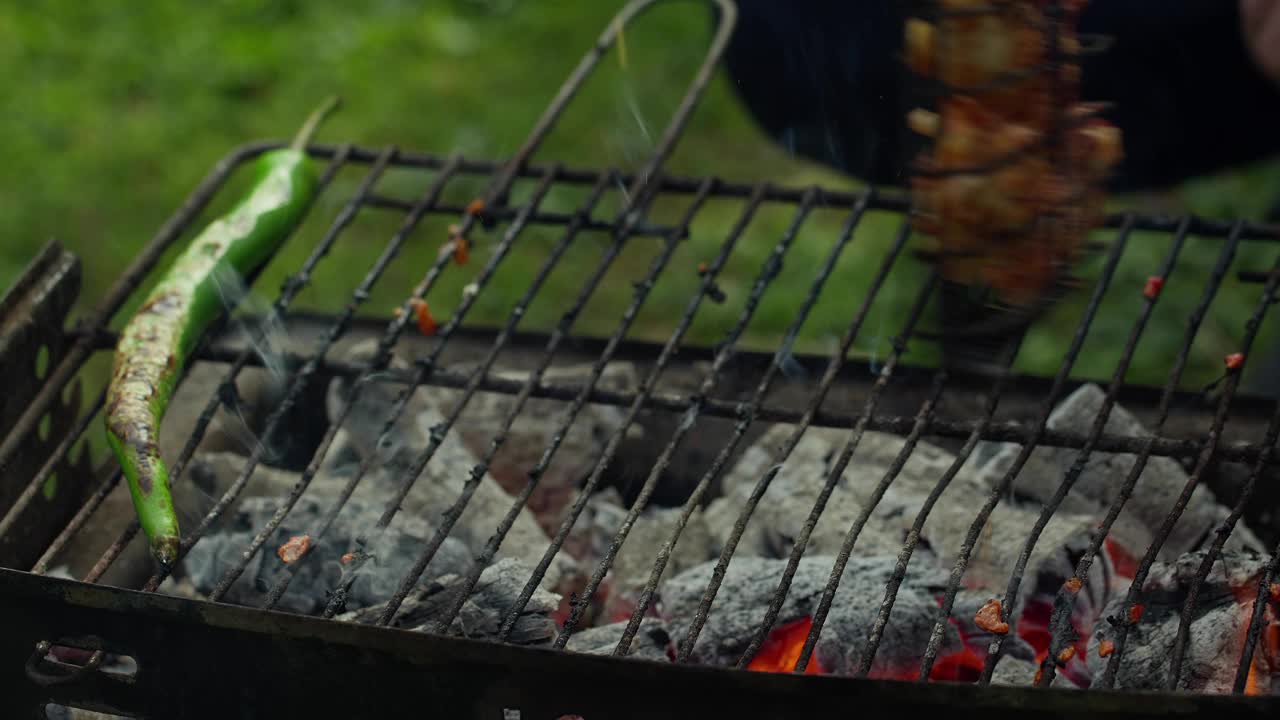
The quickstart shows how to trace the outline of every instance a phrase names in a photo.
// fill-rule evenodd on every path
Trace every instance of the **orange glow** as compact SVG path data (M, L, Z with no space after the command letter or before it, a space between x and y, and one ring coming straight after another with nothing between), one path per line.
M751 671L764 672L792 672L803 648L804 643L812 627L812 618L806 617L799 620L777 627L772 631L760 650L749 663L747 669ZM811 657L805 670L805 674L824 674L816 658Z
M1263 684L1267 668L1276 668L1280 657L1280 626L1275 607L1266 607L1261 618L1261 631L1249 670L1244 691L1245 695L1266 695L1268 690ZM1247 583L1231 587L1237 603L1241 617L1238 645L1242 648L1247 641L1247 633L1255 606L1255 585ZM1274 676L1269 679L1268 687L1274 684ZM1268 596L1264 595L1261 601L1266 602Z
M969 683L976 682L982 671L984 663L984 657L969 647L965 649L942 656L936 661L929 676L931 682L952 682ZM915 680L919 671L911 673L910 679Z
M1115 571L1120 577L1132 579L1136 573L1137 561L1128 551L1109 537L1104 540L1105 549L1112 562Z
M1247 695L1261 695L1262 693L1258 684L1257 673L1258 675L1258 667L1255 661L1250 668L1244 692Z
M761 648L748 665L747 669L751 671L788 673L793 672L807 637L812 628L812 617L805 617L799 620L775 628ZM967 646L963 650L939 656L935 663L929 676L931 682L976 682L983 668L983 656ZM914 681L918 676L918 666L900 667L873 670L868 676L874 679L907 680ZM816 657L811 657L805 670L805 674L826 674L827 670L822 667Z

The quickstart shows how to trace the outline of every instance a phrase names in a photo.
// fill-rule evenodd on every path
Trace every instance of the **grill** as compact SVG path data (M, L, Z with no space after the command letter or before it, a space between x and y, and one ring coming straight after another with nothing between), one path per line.
M1254 517L1280 432L1280 406L1240 390L1242 371L1230 371L1210 393L1184 390L1183 374L1206 315L1230 276L1257 287L1255 309L1232 330L1233 350L1249 357L1280 283L1279 267L1242 267L1240 249L1280 239L1274 227L1238 221L1120 215L1108 218L1104 259L1055 375L1043 378L1013 372L1020 339L997 348L990 365L968 369L906 362L911 350L936 342L922 326L942 281L907 270L910 198L888 190L840 191L671 176L662 171L724 51L736 16L731 2L717 0L720 24L707 56L648 161L635 173L531 163L534 152L625 26L657 0L636 0L624 8L561 89L516 155L503 163L347 145L309 148L327 163L321 183L330 192L339 173L359 166L364 177L269 308L313 344L285 351L283 392L243 464L201 517L184 523L183 557L209 542L271 458L271 439L288 433L317 384L338 379L349 387L297 477L249 533L202 601L168 594L163 571L130 588L102 582L138 534L136 522L99 544L97 559L79 581L49 576L63 552L82 537L121 480L114 462L96 468L85 451L73 452L103 407L103 394L80 397L87 364L115 347L110 324L168 249L190 232L239 167L277 143L242 146L215 167L83 320L64 322L80 288L78 259L52 242L4 300L1 360L12 389L2 403L0 609L10 624L0 643L9 672L25 667L11 706L39 714L49 702L119 713L180 717L239 712L246 703L264 712L368 714L433 709L482 717L784 715L832 712L856 701L881 711L966 705L992 713L1157 715L1173 712L1275 712L1275 702L1243 694L1268 632L1268 593L1280 567L1280 550L1272 551L1242 602L1249 614L1230 695L1111 690L1138 623L1115 623L1114 650L1090 692L990 684L1011 634L996 636L975 655L975 683L901 682L875 677L874 663L893 637L890 619L925 537L930 513L976 452L994 442L1014 444L1012 459L974 504L939 595L940 611L908 679L928 680L947 651L945 640L978 545L1038 448L1074 450L1027 534L1000 552L1018 556L1000 598L1005 609L1019 606L1036 544L1096 455L1119 454L1134 462L1087 544L1073 557L1075 578L1088 578L1147 465L1168 457L1188 466L1187 478L1136 566L1121 612L1142 612L1144 583L1194 493L1227 460L1249 467L1231 510L1214 526L1182 599L1167 691L1176 691L1212 569L1241 518ZM391 433L419 388L448 388L455 398L380 499L376 520L360 529L317 618L277 610L307 569L308 557L283 566L256 607L221 604L269 545L311 487L363 394L388 391L380 437ZM824 427L840 432L806 517L795 533L730 669L698 666L697 648L732 575L730 566L770 488L806 437ZM449 636L576 422L592 407L615 408L619 414L536 563L522 577L489 642ZM807 676L862 533L926 440L949 450L949 461L908 523L848 678ZM661 597L663 577L682 535L744 453L768 426L779 431L700 587L686 633L672 638L670 665L628 658ZM338 622L376 558L369 549L393 524L423 474L459 432L468 403L486 393L510 398L450 506L431 509L434 526L412 549L406 568L359 623ZM480 545L423 633L396 629L428 567L442 554L526 406L554 403L547 438L488 541ZM660 427L622 517L567 604L546 649L515 645L524 613L591 503L629 452L628 429ZM785 669L797 674L739 672L775 642L813 535L861 445L873 433L902 438L862 510L845 530ZM589 625L595 597L669 475L689 475L669 532L648 553L651 565L605 658L563 651ZM1169 246L1152 275L1168 282L1166 290L1199 295L1162 387L1129 386L1125 378L1160 299L1112 283L1126 250L1155 236ZM461 238L489 228L497 238L481 268L462 270L442 251L388 321L361 314L376 285L429 217L453 218ZM1109 293L1127 293L1141 304L1091 423L1084 429L1053 427L1054 408L1085 384L1072 372ZM335 315L289 311L358 215L396 213L404 219ZM223 369L171 470L181 496L201 441L220 410L237 406L236 381L246 369L264 369L262 323L251 337L215 331L196 352L198 362ZM735 203L737 216L658 343L628 338L657 283L692 270L683 249L700 214L713 203ZM743 342L813 216L821 211L844 215L834 241L807 274L807 289L784 334L764 351ZM502 323L492 327L465 323L532 228L556 237ZM574 325L637 242L651 252L613 329L599 338L580 335ZM872 365L850 354L888 286L913 292L884 361ZM871 216L896 218L897 230L882 252L863 257L876 268L865 287L836 287L830 281ZM724 289L723 271L751 246L751 219L768 208L790 213L747 287ZM817 304L843 297L849 322L828 355L793 353L794 344ZM1063 653L1073 646L1073 594L1063 589L1054 598L1037 686L1051 685ZM432 338L417 337L413 310L449 273L475 272ZM313 542L324 540L378 461L371 453L362 457L306 532ZM590 237L599 238L595 264L571 298L543 301L547 279ZM702 310L741 303L713 347L688 341ZM1185 247L1216 246L1217 262L1201 286L1175 274ZM338 357L333 348L353 335L377 340L372 357L360 362ZM1109 431L1108 419L1120 405L1143 416L1149 434ZM639 383L623 390L601 384L611 365L625 360L638 368ZM379 188L392 171L414 178L422 193L408 200ZM556 320L540 331L519 328L537 302L553 302ZM572 213L542 209L542 201L568 188L584 199ZM472 205L450 199L451 184L478 181L486 189ZM612 217L601 216L602 198L619 186L624 200ZM137 663L124 674L104 664L124 655ZM576 362L579 377L563 381L554 369ZM392 362L398 346L415 359L405 366ZM523 202L511 202L520 184L533 186ZM522 375L497 373L516 358ZM680 207L664 224L656 207Z

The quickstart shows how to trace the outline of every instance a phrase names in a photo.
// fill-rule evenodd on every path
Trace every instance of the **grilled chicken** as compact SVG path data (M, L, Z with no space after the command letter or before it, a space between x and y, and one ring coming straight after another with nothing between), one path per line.
M1029 305L1058 288L1093 228L1103 220L1104 182L1122 156L1120 131L1100 117L1100 106L1078 102L1080 44L1073 29L1084 0L1061 0L1061 17L1053 20L1048 0L938 0L941 12L936 24L913 18L906 24L905 58L911 70L944 86L936 111L916 109L906 119L913 131L934 139L932 150L918 158L911 184L918 214L916 228L937 239L936 255L944 278L958 284L989 287L999 300L1015 306ZM1051 51L1055 36L1060 50L1056 59Z

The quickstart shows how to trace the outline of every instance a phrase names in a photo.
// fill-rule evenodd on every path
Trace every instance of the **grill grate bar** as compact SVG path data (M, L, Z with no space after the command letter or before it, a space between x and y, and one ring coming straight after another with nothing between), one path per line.
M1020 335L1004 349L998 374L988 395L983 414L968 436L952 463L939 479L921 506L896 561L894 572L890 576L880 610L869 634L855 672L856 676L865 676L869 671L896 599L897 593L905 577L910 560L921 539L924 525L933 507L959 471L984 435L984 431L991 423L1004 387L1010 376L1009 371L1024 337ZM927 678L928 672L922 670L921 677Z
M661 165L672 151L680 134L705 90L728 44L736 18L736 7L727 0L714 0L720 12L720 21L709 50L646 164L636 176L625 195L628 201L616 220L622 225L615 233L615 243L607 253L610 264L641 219L655 193ZM659 0L636 0L622 9L565 83L513 161L504 168L497 184L487 195L489 205L503 198L524 164L581 85L628 23ZM429 443L403 477L396 493L375 525L376 532L388 526L407 495L465 405L460 402L445 421L431 431ZM367 557L363 551L368 537L357 537L353 552L355 559L325 607L324 617L333 617L345 604L345 599ZM431 367L421 364L403 398L418 385ZM384 428L385 435L403 409L404 403L397 401ZM598 379L604 363L598 363L587 387L587 395ZM580 312L580 307L567 313L561 322L568 327ZM678 237L673 234L665 252L669 255L678 239L682 239L687 227ZM698 205L707 198L706 188L699 193ZM588 284L595 284L600 278L588 278ZM469 498L464 488L463 508ZM580 298L584 304L590 294L585 294ZM601 266L600 275L608 268L606 264ZM568 418L571 423L576 411Z
M528 471L528 481L503 518L497 532L483 550L469 571L464 592L458 596L459 602L452 604L446 614L450 622L478 581L484 566L497 550L502 540L509 531L538 481L559 448L569 429L628 331L657 279L669 262L679 243L688 238L688 228L708 197L713 181L708 180L683 217L678 231L669 236L661 251L652 261L645 278L634 285L635 294L603 351L593 364L589 377L573 400L552 436L552 440L533 468ZM536 566L499 630L499 638L504 641L508 638L520 612L528 603L553 559L560 546L556 544L550 547ZM557 331L563 328L566 333L579 313L574 309L563 317ZM421 558L413 570L419 575L426 563ZM383 618L390 621L390 614L384 612ZM407 590L407 585L402 585L401 590ZM751 204L751 214L756 206Z
M965 440L977 427L982 426L981 440L1022 444L1029 441L1034 431L1018 421L993 421L984 425L980 420L937 418L930 423L925 436ZM1195 457L1201 448L1201 440L1157 435L1152 438L1103 433L1094 447L1094 451L1137 455L1152 441L1150 455L1161 457ZM1269 465L1280 463L1280 452L1259 442L1237 441L1220 445L1217 456L1225 460L1251 462L1264 455ZM914 425L914 416L875 414L869 420L868 430L907 435ZM1081 449L1088 443L1088 432L1046 430L1038 443L1042 446ZM694 401L690 396L655 391L646 401L647 408L679 413L686 412ZM571 401L580 390L579 386L542 381L533 388L531 398ZM796 423L803 417L805 411L776 405L760 407L758 420L774 423ZM858 419L855 413L821 409L814 414L812 425L823 427L849 427ZM735 419L740 415L740 401L705 398L702 412L712 417ZM594 388L588 398L588 402L625 407L634 402L635 393ZM481 381L480 391L518 395L524 381L489 376ZM423 383L448 388L464 388L469 375L441 368ZM365 370L360 364L328 359L321 361L321 372L340 377L357 377ZM409 384L413 372L387 368L373 382ZM225 348L212 348L197 354L200 359L217 362L232 361L239 353ZM1175 391L1174 399L1191 400L1201 394ZM298 356L287 353L286 360L294 361ZM248 364L257 366L261 363L250 357Z
M1264 616L1271 587L1280 575L1280 543L1277 543L1270 560L1259 580L1241 658L1233 686L1233 693L1238 694L1245 693L1249 671L1253 664L1253 657L1264 626Z
M401 473L397 488L374 527L372 532L377 533L389 526L404 499L436 452L474 394L482 373L474 373L463 396L441 423L431 429L428 445L418 454L410 467ZM355 542L351 551L355 559L344 572L342 580L332 595L324 611L324 617L332 617L344 607L347 595L358 576L358 572L370 556L363 551L369 540L369 533L363 533ZM560 336L567 333L568 327L584 306L629 237L629 222L617 236L587 284L576 305L562 320L566 326ZM429 369L434 367L441 346L437 346L436 352L425 363L420 363L409 386L400 394L389 415L382 432L383 437L390 431L406 406L411 393L419 385ZM371 455L363 460L355 478L362 477L374 459ZM456 312L447 329L452 330L459 316ZM629 196L636 202L642 197L641 193L633 193ZM631 204L620 215L628 215ZM464 495L469 502L470 495L464 491ZM459 515L466 502L462 500Z
M795 541L778 586L773 595L763 621L736 664L739 669L744 669L765 642L782 608L810 537L820 518L832 493L839 482L865 432L868 420L885 390L915 328L939 283L939 276L934 272L922 288L909 312L900 336L893 339L893 348L867 398L862 412L840 454L832 466L813 506ZM787 456L782 456L768 473L775 476ZM788 442L793 450L797 443ZM800 434L795 437L798 443Z
M378 624L388 624L466 507L501 445L492 441L485 457L474 466L460 496L445 514L445 518L378 618ZM576 304L562 319L555 337L545 350L536 372L527 378L525 386L531 388L550 365L556 351L581 311L597 289L628 239L630 234L625 231L615 236L615 241L581 291ZM685 237L686 229L672 233L646 280L637 286L637 305L644 300L639 288L649 285L669 259L679 241ZM540 476L581 407L574 405L554 436L557 440L529 473L532 483ZM490 543L495 549L510 528L524 503L519 500L504 518ZM507 412L502 433L498 438L505 444L507 433L524 406L529 394L523 392L517 403ZM607 348L594 365L592 374L581 392L586 394L596 384L612 354ZM475 372L458 407L462 407L474 393L488 368L487 364ZM458 597L464 602L474 586L472 575L477 582L486 561L476 561L468 577L469 586ZM708 196L704 191L687 210L683 226L687 228ZM634 311L626 316L619 334L624 333L634 316ZM415 465L414 477L426 464L421 459Z
M76 514L53 541L33 566L31 570L33 574L42 575L46 573L50 564L94 513L123 477L122 469L116 467L92 495L88 497Z
M71 429L54 449L39 470L15 500L9 510L0 521L0 538L9 533L24 509L39 493L48 479L67 455L71 448L82 436L97 413L105 404L106 388L104 387L75 426Z
M488 467L505 442L533 387L552 362L565 333L559 333L546 346L537 370L526 380L484 456L472 469L460 495L451 509L441 514L443 518L412 568L388 603L379 624L388 624L407 595L461 516ZM522 297L513 308L502 331L498 336L484 359L468 378L460 406L465 405L481 385L501 349L506 346L520 320L540 289L581 229L585 227L585 219L597 204L614 176L608 172L602 174L570 226ZM625 239L617 237L611 251L601 262L588 285L580 294L581 304L585 305L616 257ZM501 525L496 536L500 537L506 533Z
M668 340L623 423L614 433L605 452L595 465L592 473L553 540L552 548L558 549L564 543L617 449L627 428L632 424L672 358L679 350L679 346L702 301L712 290L715 281L745 228L745 224L730 234L718 255L703 275L702 285L691 299L676 329ZM698 405L695 401L650 473L605 553L582 592L570 605L570 612L553 643L554 649L564 648L603 580L635 521L646 506L657 484L660 474L656 469L666 464L682 436L690 430L696 422ZM765 261L739 316L721 348L727 355L753 316L764 293L778 274L787 252L809 216L820 193L815 187L801 201L788 228Z
M1043 402L1032 439L1022 447L1014 462L1000 481L992 489L986 502L971 525L953 568L947 590L944 596L939 617L935 624L921 664L920 679L927 679L941 643L971 553L981 532L1002 496L1006 494L1037 444L1040 434L1044 432L1055 402L1060 396L1070 372L1082 348L1090 328L1122 257L1132 229L1132 223L1125 223L1112 245L1105 265L1051 388Z
M590 194L553 249L525 293L512 309L504 329L494 341L486 357L467 379L466 388L484 376L495 361L501 349L505 347L514 329L561 258L583 228L583 220L599 202L614 175L609 171L602 171ZM323 537L353 493L362 473L356 473L344 486L333 505L326 513L310 536L316 539ZM286 572L268 594L264 607L271 608L280 600L302 563L293 563L285 567ZM465 395L470 397L473 391Z
M234 392L234 381L253 353L252 348L262 341L259 336L242 351L220 385L220 392L210 399L198 419L197 423L180 456L170 469L170 484L177 483L196 446L206 430L218 406ZM107 549L84 578L85 582L96 583L137 534L141 527L135 518ZM350 146L344 146L334 157L318 181L318 191L323 191L345 164L350 153ZM272 312L282 313L306 282L298 283L291 277L272 307ZM322 239L308 257L303 269L307 274L326 254L335 237ZM86 504L83 520L78 513L74 520L86 521L106 497L99 498L95 493ZM207 347L210 343L211 334L199 343L199 348ZM251 286L261 269L246 281L246 286ZM223 318L229 317L233 308L229 308ZM257 328L265 333L265 326Z
M1015 597L1034 543L1052 515L1065 499L1083 471L1089 458L1104 430L1142 334L1160 297L1159 293L1146 298L1141 311L1133 326L1087 442L1065 474L1062 482L1038 519L1030 541L1025 545L1006 593L1005 607L1011 607L1011 598ZM1051 621L1049 651L1042 666L1054 664L1048 658L1056 658L1069 640L1056 634L1057 624L1066 621L1074 604L1075 593L1064 587L1058 591ZM1169 250L1157 276L1164 284L1169 280L1185 242L1190 224L1185 218L1172 242ZM1005 638L998 635L990 648L979 683L988 685ZM1077 565L1075 577L1079 579L1082 587L1088 583L1088 570L1092 559L1090 555L1090 561ZM1106 536L1105 530L1095 539L1099 546ZM1066 614L1058 618L1060 608L1066 608Z
M783 362L784 353L803 326L866 210L872 193L866 191L850 212L825 260L820 266L805 298L784 335L784 340L769 366L753 397L739 408L733 434L696 485L684 504L672 534L662 547L626 627L613 654L619 656L627 654L648 608L671 555L694 509L698 507L710 484L719 474L753 422L764 397ZM758 277L739 320L718 347L713 363L679 425L647 477L640 494L646 501L658 479L670 464L674 452L686 434L692 430L723 370L735 353L735 347L767 284L772 279L769 269L774 266L772 256L781 257L777 247ZM626 538L620 533L612 542L608 554L599 566L602 578ZM629 529L634 522L633 514L644 508L638 498L623 525Z
M1189 234L1206 238L1225 239L1239 228L1242 239L1253 241L1280 241L1280 226L1268 223L1223 221L1197 216L1190 216ZM1135 231L1163 233L1175 233L1185 220L1185 216L1152 216L1130 217L1121 213L1108 214L1104 228L1118 229L1130 221ZM877 189L867 209L904 213L911 210L912 204L908 193L891 189ZM670 195L691 195L696 193L704 178L665 174L656 179L656 191ZM754 193L755 184L729 181L712 176L717 185L712 197L746 199ZM445 157L437 154L404 152L397 160L398 165L427 169L438 169L445 161ZM807 187L773 185L764 197L767 203L798 204ZM821 207L848 207L856 203L862 194L860 190L824 189ZM466 160L458 170L465 175L490 175L502 169L507 163L489 160ZM560 177L562 183L589 186L596 178L598 170L586 168L565 167ZM539 177L546 169L545 165L531 163L524 166L516 176L527 179ZM370 162L377 156L374 150L355 146L352 150L352 161ZM326 157L335 151L332 146L318 145L308 148L312 155ZM257 152L279 146L273 143L248 146L250 150ZM619 179L626 184L633 183L636 175L620 174Z
M1216 446L1228 416L1231 402L1237 389L1243 367L1228 373L1213 423L1197 463L1182 492L1162 524L1139 564L1132 583L1121 607L1121 618L1127 618L1131 609L1135 604L1157 555L1189 501L1190 497L1215 454ZM1245 331L1239 350L1245 357L1246 363L1252 344L1260 329L1262 320L1275 299L1277 287L1280 283L1280 274L1273 273L1266 285L1252 315L1246 324ZM1123 656L1131 624L1123 622L1116 627L1115 649L1108 661L1100 685L1104 690L1112 688ZM1277 255L1272 271L1280 269L1280 255Z
M1252 468L1238 500L1227 517L1223 519L1189 589L1180 616L1178 633L1175 640L1170 669L1170 690L1176 690L1176 679L1180 676L1194 611L1203 585L1215 561L1219 559L1224 546L1252 497L1259 478L1265 467L1265 462L1256 462ZM1236 677L1236 687L1232 690L1237 694L1242 694L1252 660L1252 655L1257 639L1256 633L1251 641L1246 634L1246 647L1242 649L1242 654ZM1280 402L1266 430L1266 443L1275 444L1280 437ZM1257 602L1261 607L1266 609L1262 602ZM1255 608L1251 616L1256 613L1259 608ZM1264 587L1269 587L1269 581Z
M1030 533L1016 562L1002 602L1006 615L1016 617L1016 603L1019 588L1032 553L1040 536L1082 473L1096 443L1103 433L1138 345L1159 297L1159 293L1144 299L1142 310L1132 326L1102 403L1092 426L1085 447L1080 450L1052 497L1044 507ZM1162 282L1167 282L1185 242L1188 223L1184 222L1171 244L1158 275ZM988 685L1008 634L995 636L989 647L978 683ZM1087 576L1077 576L1082 585L1088 582ZM1057 652L1052 652L1046 657L1057 657ZM1060 592L1068 592L1064 586Z
M940 399L948 377L946 370L941 370L934 375L933 385L928 396L915 417L915 423L899 451L846 534L817 607L812 616L812 625L793 670L799 674L805 671L813 653L856 542L863 528L892 483L902 471L930 422L937 404Z
M856 314L829 363L794 433L782 449L775 454L775 467L758 482L739 516L713 571L712 577L701 599L685 637L680 643L677 654L677 662L683 663L688 661L727 571L728 566L754 509L777 471L777 465L790 454L813 419L835 379L870 310L872 304L911 233L910 220L903 223L872 281ZM783 361L783 347L776 356L771 371ZM757 394L762 397L766 387L763 380ZM765 380L772 381L772 371Z
M488 261L475 280L476 293L464 295L463 300L439 334L439 341L419 371L432 367L477 296L486 285L524 227L527 216L544 198L554 179L554 166L538 185L524 209L510 226ZM284 519L305 491L314 475L309 475L305 481L297 484L261 530L256 534L235 565L227 569L210 595L213 600L221 598L243 572L248 563ZM350 482L353 489L367 471L373 459L366 458ZM312 367L323 356L340 333L334 333L313 357ZM403 390L397 401L397 407L402 408L401 400L406 403L418 383L414 383ZM440 253L431 273L451 262L447 253ZM414 296L422 298L429 290L432 283L424 283L421 293ZM355 405L356 394L353 389L346 411ZM384 427L384 434L399 415L398 410ZM432 195L431 206L440 195L437 190ZM326 453L317 453L316 458L322 460ZM408 313L402 313L402 319L408 320ZM334 423L335 428L342 423Z
M557 227L564 227L575 219L573 214L549 211L537 211L529 215L527 223L533 225L543 225ZM407 211L412 208L412 203L405 200L378 195L374 195L366 200L366 207L398 211ZM674 227L654 224L642 221L635 224L630 231L632 237L647 237L662 238L674 231ZM624 223L617 221L588 218L579 221L583 230L614 234L620 230ZM507 205L485 209L484 216L486 222L501 222L514 220L521 210ZM467 206L458 204L440 203L429 212L434 215L446 215L461 216L467 212Z
M1241 237L1234 233L1224 243L1199 303L1187 320L1185 335L1166 382L1150 437L1145 439L1123 484L1119 490L1089 547L1077 563L1075 577L1086 578L1111 529L1135 487L1152 453L1153 438L1161 432L1168 417L1176 387L1180 381L1199 329L1208 312L1235 257ZM1051 617L1049 631L1052 651L1048 657L1054 657L1072 640L1067 635L1073 631L1070 621L1077 595L1064 595L1060 592ZM1042 663L1041 686L1049 686L1056 673L1056 664Z

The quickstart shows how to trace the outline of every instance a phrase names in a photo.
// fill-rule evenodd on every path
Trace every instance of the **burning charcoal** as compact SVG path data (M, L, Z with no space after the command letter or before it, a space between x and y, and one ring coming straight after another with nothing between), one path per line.
M964 582L968 588L990 590L996 596L1002 595L1019 555L1040 514L1040 506L1005 500L997 506L984 526L970 555ZM1054 590L1073 575L1076 560L1087 548L1096 527L1096 520L1090 517L1060 512L1054 515L1043 530L1030 557L1020 590L1024 596L1035 591L1038 585L1049 586ZM987 497L985 492L967 497L965 488L953 484L938 502L925 528L925 538L944 564L952 566L977 514L977 505ZM1116 590L1105 583L1103 568L1099 566L1091 571L1098 581L1096 588L1110 593Z
M615 488L609 488L592 495L584 506L583 510L564 544L564 551L580 561L580 567L589 568L603 556L627 515L621 496Z
M416 393L398 421L381 441L378 436L402 386L372 382L364 390L338 434L323 470L339 477L352 474L359 459L374 454L377 460L359 487L371 503L384 502L400 487L419 454L431 443L432 429L444 426L443 412L429 405L425 391ZM465 424L460 421L444 439L402 503L400 513L422 517L433 523L458 499L477 460L456 432ZM486 545L514 501L488 474L484 474L450 535L461 540L475 555ZM519 512L497 555L519 558L531 567L537 563L550 543L527 506ZM575 568L572 558L561 552L544 577L543 588L554 588L564 573ZM330 384L329 411L334 418L348 391L349 382L339 377ZM349 353L349 362L364 363L372 352L373 342L356 345ZM392 363L404 367L402 360Z
M1151 457L1112 534L1135 556L1141 556L1182 490L1189 476L1176 460L1163 457ZM1121 487L1134 462L1133 455L1093 452L1061 511L1101 516ZM1161 559L1169 560L1195 548L1228 513L1206 486L1197 487L1188 505L1161 552ZM1040 447L1035 450L1013 484L1014 494L1042 502L1049 501L1079 453L1077 449ZM1106 395L1096 384L1085 384L1068 397L1051 414L1048 425L1053 430L1089 433ZM1000 478L1019 452L1018 445L984 443L969 465L994 481ZM1117 405L1112 410L1105 427L1106 433L1134 437L1143 437L1150 434L1131 413ZM1235 528L1227 549L1262 548L1255 536L1242 522Z
M622 423L625 415L623 408L587 403L567 431L554 457L542 475L526 505L549 536L554 533L575 496L575 489L592 470L603 451L608 440ZM505 442L490 464L489 475L510 495L518 494L527 482L527 472L538 463L567 407L566 402L547 399L529 399L513 425ZM482 457L489 448L494 433L501 425L514 402L514 396L481 392L472 397L462 414L454 431L475 457ZM622 392L633 392L638 385L635 368L630 363L612 363L606 367L597 385L601 389ZM545 382L566 385L584 382L590 373L590 366L549 368L544 375ZM440 413L450 410L461 396L457 390L434 387L421 391L426 403ZM524 382L528 374L515 372L493 372L494 377ZM639 432L640 426L633 423L628 433Z
M311 556L297 565L297 574L280 602L280 609L309 614L321 611L328 600L328 593L338 584L344 569L339 557L350 548L357 535L372 527L381 508L352 498L326 534L312 545ZM257 497L244 500L225 525L194 546L181 564L186 578L198 593L208 594L281 504L277 498ZM346 604L350 608L363 608L389 598L412 565L417 553L433 531L429 524L418 518L404 518L373 540L368 550L375 558L363 567ZM286 570L274 551L294 536L308 532L331 506L333 501L305 494L222 599L234 604L259 605ZM471 555L459 541L448 537L422 576L425 581L449 573L458 573L470 565Z
M742 556L785 557L791 552L794 537L800 532L849 433L844 431L811 427L782 466L748 524L737 551ZM926 443L919 443L868 519L855 545L855 555L897 554L923 503L955 458L948 452ZM807 553L834 554L839 550L847 532L905 443L895 435L869 432L864 435L811 536ZM970 587L1003 590L1021 548L1039 514L1040 507L1006 501L997 506L972 553L966 584ZM925 543L947 567L953 563L980 505L990 493L989 477L963 471L954 478L935 506L922 534ZM784 441L793 427L781 425L773 427L756 446L749 449L725 481L725 496L712 502L705 515L718 547L727 538L756 481L769 469L772 448ZM1086 547L1096 522L1092 517L1060 512L1049 522L1029 561L1029 578L1046 577L1054 586L1072 575L1075 557Z
M823 428L810 428L784 463L749 522L738 549L738 554L767 557L786 557L815 503L832 465L847 439L848 432ZM838 552L850 525L854 522L904 443L894 435L866 432L811 535L807 551L816 554L834 554ZM952 461L950 454L924 442L919 443L859 536L856 552L869 555L898 553L917 509L934 483ZM718 548L723 545L756 482L770 469L774 450L793 432L793 425L775 425L744 455L724 480L725 496L710 503L705 518Z
M1233 553L1224 555L1213 567L1201 590L1192 623L1179 679L1179 689L1212 693L1230 693L1233 686L1259 575L1265 567L1266 559L1250 554ZM1138 600L1145 606L1140 621L1130 628L1116 681L1116 688L1162 690L1167 687L1172 651L1187 590L1203 559L1203 551L1183 555L1174 563L1159 563L1154 566ZM1099 643L1116 637L1115 626L1104 621L1089 641L1088 664L1094 677L1100 677L1108 660L1099 656ZM1277 667L1268 668L1266 653L1259 651L1255 662L1263 671L1252 674L1256 690L1262 694L1270 693ZM1106 607L1107 617L1120 617L1122 598L1118 598Z
M670 538L681 512L681 508L657 508L649 507L638 517L611 567L611 599L621 601L629 616L631 603L638 599L639 592L648 581L658 552ZM664 569L663 578L673 577L687 569L714 558L705 523L700 512L695 511L690 517Z
M506 558L486 568L475 588L450 626L450 633L476 639L496 639L504 619L517 599L531 572L528 566L511 558ZM461 590L465 577L461 575L447 575L422 585L407 596L392 622L392 626L424 632L431 631ZM510 642L521 645L547 645L556 635L556 626L550 615L559 606L560 596L539 589L534 594L515 624ZM383 611L384 605L380 604L340 615L339 620L361 623L373 623Z
M672 639L663 621L657 618L646 618L641 621L640 627L632 643L628 657L658 661L670 661L674 646ZM611 655L621 638L627 622L620 622L583 630L571 635L566 648L572 651L598 655Z
M1004 655L997 663L992 673L991 684L1028 687L1034 685L1036 676L1040 669L1040 665L1034 659L1030 660ZM1056 673L1051 684L1054 688L1080 689L1062 673Z
M692 655L695 661L718 666L732 665L746 648L763 617L786 564L781 560L741 557L730 562L725 579ZM838 674L852 673L880 607L884 589L897 561L894 556L859 556L849 561L816 648L815 661L827 672ZM939 609L935 598L945 584L948 575L939 568L917 561L910 565L872 668L872 676L901 677L919 666L919 653L926 645ZM706 563L668 580L662 585L660 614L665 617L677 641L683 639L713 571L714 563ZM774 629L802 621L812 616L831 572L833 557L802 558ZM963 649L957 632L949 625L942 647L944 653Z

